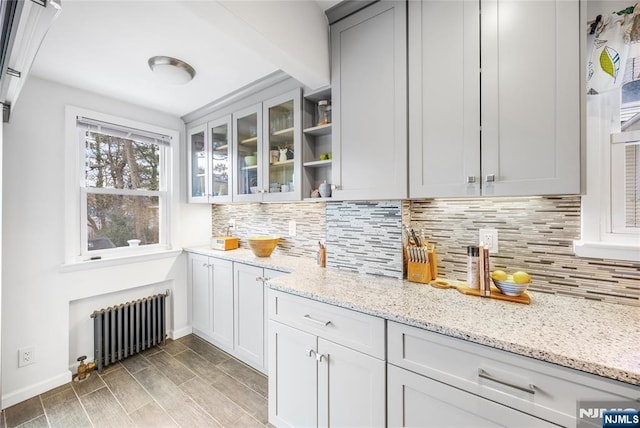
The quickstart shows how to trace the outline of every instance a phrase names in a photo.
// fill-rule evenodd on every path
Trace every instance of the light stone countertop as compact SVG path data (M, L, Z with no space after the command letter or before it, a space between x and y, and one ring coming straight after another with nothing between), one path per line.
M271 280L267 284L270 288L350 309L503 350L640 386L640 308L534 292L529 292L532 301L530 305L508 302L465 295L453 289L440 289L407 281L330 269L320 268L310 259L273 254L267 258L256 258L248 248L224 252L212 250L207 247L185 248L188 251L291 273Z

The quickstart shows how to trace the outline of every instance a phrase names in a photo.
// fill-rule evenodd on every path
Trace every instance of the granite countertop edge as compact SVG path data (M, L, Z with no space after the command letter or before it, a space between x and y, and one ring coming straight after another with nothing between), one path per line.
M246 263L291 274L268 281L267 285L272 289L340 307L356 311L486 346L589 373L640 387L640 362L637 367L623 368L614 366L604 361L589 360L569 355L558 346L554 349L545 349L532 345L523 344L467 329L442 322L422 319L404 314L399 311L381 309L378 305L367 304L365 298L356 301L334 296L342 290L326 290L320 286L314 289L312 284L316 274L318 284L329 282L340 282L341 279L348 278L354 282L351 287L364 283L375 286L378 282L396 289L416 285L407 281L330 269L318 268L312 259L274 254L268 258L255 257L247 248L225 252L212 250L207 247L184 248L186 251L242 263ZM569 302L572 306L591 305L595 303L569 297L531 293L535 299L543 300L556 299ZM458 298L452 290L438 290L440 294L439 298ZM640 353L635 348L628 358L640 361ZM492 301L494 305L521 305L516 303ZM595 304L621 306L607 303L598 302ZM367 293L367 289L363 286L362 292ZM640 335L640 326L635 331ZM366 281L357 281L365 277ZM478 299L481 301L494 299Z

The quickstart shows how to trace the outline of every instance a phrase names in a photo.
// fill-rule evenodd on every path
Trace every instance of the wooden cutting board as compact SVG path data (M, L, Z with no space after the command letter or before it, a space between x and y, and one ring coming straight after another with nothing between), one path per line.
M496 287L492 286L491 289L491 294L490 298L507 301L525 304L530 304L531 299L527 292L525 292L518 296L508 296L500 292ZM433 287L446 289L447 288L454 288L464 294L469 295L480 296L480 291L477 289L473 289L469 288L465 285L458 285L452 284L444 280L436 280L429 282Z

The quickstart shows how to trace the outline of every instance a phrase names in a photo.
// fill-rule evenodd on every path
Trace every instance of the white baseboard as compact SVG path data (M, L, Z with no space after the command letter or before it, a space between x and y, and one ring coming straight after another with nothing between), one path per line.
M70 370L44 381L18 390L7 394L2 394L2 410L28 399L70 382L72 378L72 374Z
M171 339L175 340L185 336L191 334L193 330L191 326L188 326L183 328L174 330L169 330L168 335Z

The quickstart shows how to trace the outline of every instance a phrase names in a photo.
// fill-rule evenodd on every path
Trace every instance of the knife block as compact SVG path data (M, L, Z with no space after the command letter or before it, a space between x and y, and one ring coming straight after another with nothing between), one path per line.
M436 278L432 278L432 273L430 263L422 263L414 262L409 260L408 263L407 276L407 280L414 282L423 283L431 283L429 282Z

